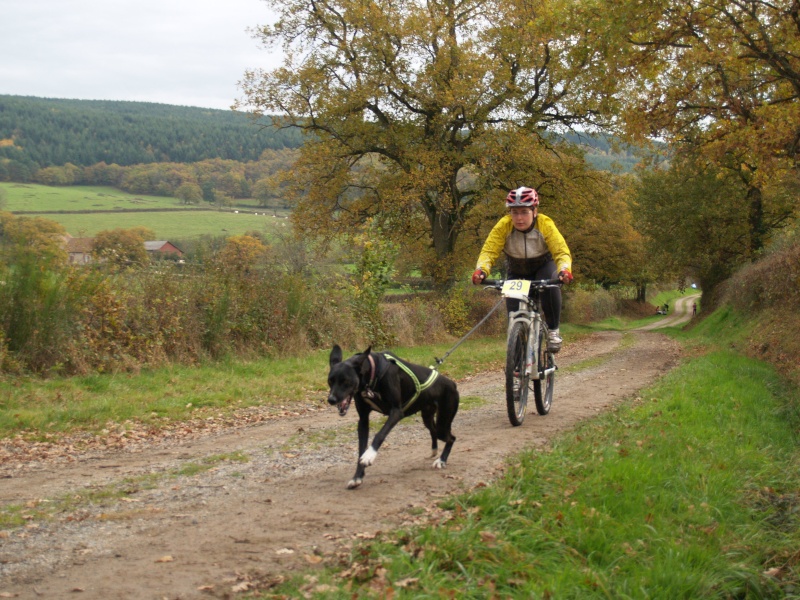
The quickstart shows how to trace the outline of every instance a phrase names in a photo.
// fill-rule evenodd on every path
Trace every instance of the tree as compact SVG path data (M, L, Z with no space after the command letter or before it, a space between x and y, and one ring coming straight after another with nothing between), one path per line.
M267 207L275 196L274 185L269 178L262 178L255 183L252 189L253 198L257 200L260 207Z
M184 204L199 204L203 197L203 191L198 184L191 182L185 182L176 189L175 194Z
M294 169L295 226L308 235L335 235L354 231L371 218L384 232L409 247L423 237L432 250L424 268L441 283L451 280L456 265L452 259L469 214L481 203L499 202L506 190L522 185L533 185L554 203L570 200L580 204L582 189L565 176L560 158L565 152L547 131L599 124L600 111L609 110L616 76L605 68L607 57L602 40L580 22L580 3L552 0L525 2L486 0L372 1L351 0L267 1L279 17L277 24L260 29L260 36L267 45L282 43L286 51L286 66L270 71L252 71L245 74L243 103L257 115L280 112L284 126L299 128L309 135Z
M24 256L30 256L43 263L53 265L60 265L67 262L67 254L64 248L64 237L66 233L62 225L48 219L40 217L17 217L7 212L0 212L0 246L8 263L13 264L17 262Z
M578 230L569 236L569 247L576 259L575 274L579 279L595 281L607 289L622 282L632 283L638 288L637 299L644 302L646 298L646 285L656 280L657 271L651 267L645 249L645 238L635 227L632 211L634 184L630 177L618 177L612 193L596 204L591 215L585 219Z
M267 249L265 245L257 238L249 235L241 235L227 238L225 244L218 255L218 259L225 269L238 273L248 272L258 261L264 257Z
M149 262L149 257L144 246L145 239L140 231L119 228L111 230L101 231L95 236L92 254L98 262L105 262L113 268L124 268L144 265Z
M155 232L151 229L145 226L135 226L126 230L131 234L137 236L144 241L152 240L156 240Z
M786 178L788 172L796 168L800 141L800 6L797 0L766 2L761 0L657 0L650 2L618 0L609 8L615 22L606 24L613 29L620 23L631 24L626 51L628 63L636 68L624 97L630 100L625 122L628 134L661 136L673 143L675 152L694 152L697 164L706 163L711 170L728 169L741 180L748 208L749 235L744 241L751 257L762 248L769 231L764 204L764 187L769 182Z
M732 171L711 169L705 164L694 162L690 157L677 161L669 171L653 171L643 173L636 194L636 216L642 230L651 242L651 252L658 262L698 278L703 291L713 295L713 289L739 266L752 258L752 251L748 244L750 225L747 218L746 186ZM794 197L784 185L765 187L764 220L769 230L773 229L786 219L787 203L794 201Z

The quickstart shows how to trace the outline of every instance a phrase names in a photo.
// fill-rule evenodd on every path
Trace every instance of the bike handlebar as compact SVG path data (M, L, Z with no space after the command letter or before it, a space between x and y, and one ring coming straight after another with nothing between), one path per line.
M535 280L530 281L532 288L542 289L550 287L558 287L564 284L560 279L556 278L557 279ZM489 279L484 279L480 285L500 290L503 286L506 280L498 279L499 280Z

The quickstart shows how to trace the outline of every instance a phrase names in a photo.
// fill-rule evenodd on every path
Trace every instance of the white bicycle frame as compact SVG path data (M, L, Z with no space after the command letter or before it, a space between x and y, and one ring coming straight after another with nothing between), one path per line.
M525 374L532 380L538 380L556 371L555 367L547 368L541 375L538 362L539 354L537 346L541 329L542 317L538 311L531 310L531 305L528 293L530 282L522 280L508 280L504 285L502 291L502 297L520 300L520 308L523 304L526 308L510 312L507 335L511 332L513 325L517 323L523 323L527 326L529 333L526 350Z

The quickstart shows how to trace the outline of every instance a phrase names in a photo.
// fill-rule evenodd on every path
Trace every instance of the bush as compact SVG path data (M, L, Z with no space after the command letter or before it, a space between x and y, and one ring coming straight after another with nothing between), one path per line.
M452 338L447 333L442 314L437 305L428 298L411 296L402 302L383 304L383 313L387 322L387 328L393 332L397 344L403 346L411 346L448 341Z
M722 302L730 304L740 310L761 310L782 305L796 306L800 305L800 241L795 240L791 242L785 242L757 262L746 265L723 284L719 291L719 296Z
M566 322L578 324L587 324L594 321L600 321L618 313L618 301L606 290L600 287L589 289L575 287L565 290L562 314L562 322Z
M800 321L796 307L800 304L800 242L791 238L772 248L760 261L746 265L717 289L716 299L719 304L731 306L739 312L747 315L752 325L745 350L749 355L762 360L766 360L777 366L779 370L797 384L800 384Z

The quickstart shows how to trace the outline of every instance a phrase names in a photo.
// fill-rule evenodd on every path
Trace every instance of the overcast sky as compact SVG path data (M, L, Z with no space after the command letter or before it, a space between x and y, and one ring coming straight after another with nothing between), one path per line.
M260 0L0 0L0 94L77 99L146 101L177 105L227 109L242 94L237 86L247 68L271 68L278 65L279 57L259 45L246 29L273 22L268 7Z

